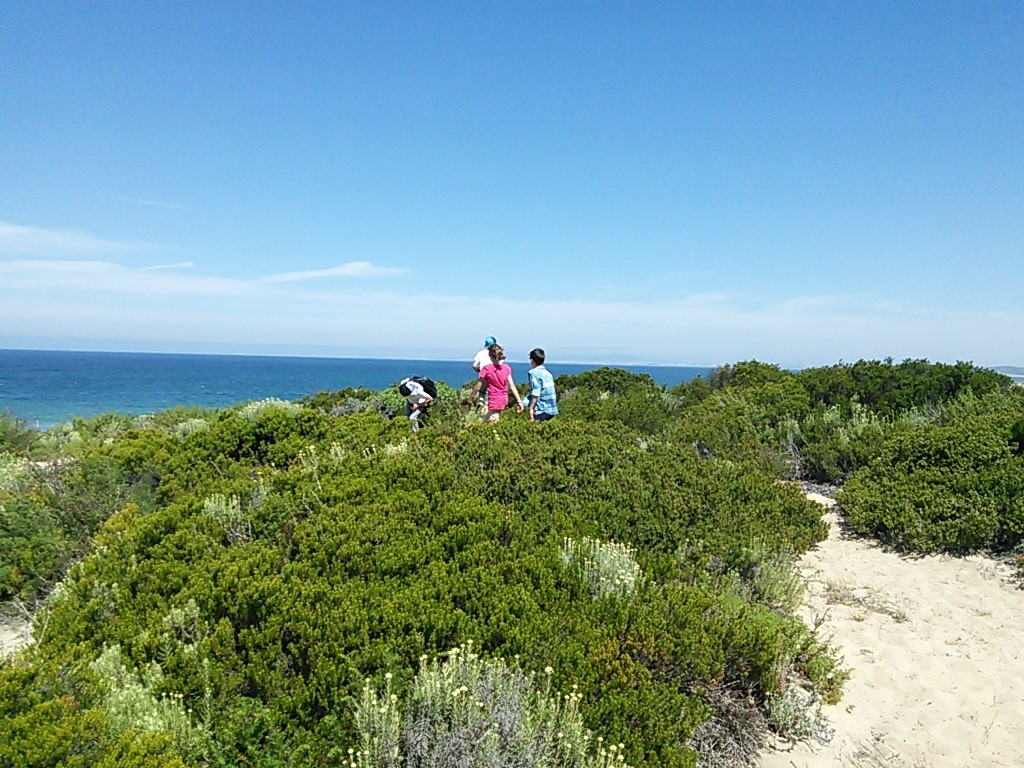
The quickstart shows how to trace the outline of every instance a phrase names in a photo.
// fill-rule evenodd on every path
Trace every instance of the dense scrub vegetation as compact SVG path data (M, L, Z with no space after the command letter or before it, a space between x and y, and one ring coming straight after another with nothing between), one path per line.
M37 609L35 648L0 667L0 766L386 766L487 765L647 766L739 765L753 758L767 728L792 739L825 734L816 706L839 698L845 674L830 647L792 614L802 597L792 558L825 536L819 510L790 479L837 484L851 525L899 547L923 551L1019 547L1024 527L1024 397L1005 377L972 366L863 362L795 372L753 361L722 367L708 377L665 390L648 377L609 368L558 379L561 416L541 426L510 415L496 425L482 425L452 387L442 386L427 429L412 435L395 392L322 392L295 404L270 400L222 410L176 410L145 417L105 416L38 433L0 416L0 598Z

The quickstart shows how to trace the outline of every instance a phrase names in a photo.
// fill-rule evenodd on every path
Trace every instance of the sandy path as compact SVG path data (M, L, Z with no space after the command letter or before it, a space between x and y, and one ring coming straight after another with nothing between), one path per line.
M831 536L799 561L809 585L801 616L811 625L819 621L823 635L832 637L852 672L841 703L824 711L836 732L830 745L801 745L788 752L767 751L761 761L762 768L880 768L884 766L895 768L1019 768L1024 765L1024 593L1013 582L1011 569L985 557L952 558L944 555L905 560L866 541L842 538L835 512L826 512ZM831 500L813 493L810 497L831 507Z

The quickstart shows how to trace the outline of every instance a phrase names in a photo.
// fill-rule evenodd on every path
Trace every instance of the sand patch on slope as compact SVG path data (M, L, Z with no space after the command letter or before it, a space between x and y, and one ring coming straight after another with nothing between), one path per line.
M802 744L789 751L768 751L762 755L762 768L903 768L1024 767L1024 594L1013 581L1011 568L983 556L960 558L937 556L908 559L886 551L868 541L843 537L832 500L813 493L809 497L828 506L829 538L799 560L809 587L800 615L811 625L820 624L820 632L833 638L852 674L839 705L823 708L836 733L830 745Z
M0 622L0 659L5 658L32 641L31 626L28 622L4 620Z

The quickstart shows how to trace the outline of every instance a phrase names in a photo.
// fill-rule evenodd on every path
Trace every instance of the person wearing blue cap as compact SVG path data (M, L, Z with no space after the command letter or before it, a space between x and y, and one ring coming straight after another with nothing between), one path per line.
M488 336L483 343L483 348L477 352L473 359L472 366L477 373L485 366L491 363L489 352L490 347L497 343L496 339L492 336Z

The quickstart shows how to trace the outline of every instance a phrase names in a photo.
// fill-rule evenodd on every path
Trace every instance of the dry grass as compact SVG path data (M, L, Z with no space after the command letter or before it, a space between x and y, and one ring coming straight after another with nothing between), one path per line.
M711 717L695 729L687 745L699 753L697 768L745 768L758 764L761 749L769 734L768 723L762 710L752 705L753 701L748 694L722 687L711 688L704 694L704 701L712 711Z
M872 593L862 596L856 594L850 587L830 580L826 584L825 599L830 604L839 604L869 612L888 616L898 623L904 623L909 621L909 616L906 612L877 593ZM865 619L866 615L856 618L861 621Z
M873 733L871 741L864 741L860 742L851 757L843 759L842 765L848 768L928 768L929 764L924 758L918 758L909 763L895 750L885 742L885 735L880 733Z

